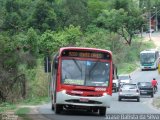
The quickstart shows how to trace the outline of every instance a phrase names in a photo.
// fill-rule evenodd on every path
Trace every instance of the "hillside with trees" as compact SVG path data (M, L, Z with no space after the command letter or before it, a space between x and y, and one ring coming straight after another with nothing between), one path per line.
M43 60L46 55L52 55L61 47L69 46L86 47L91 47L111 50L113 52L115 64L120 68L128 63L127 66L129 70L134 66L129 63L134 63L139 57L139 52L145 47L143 46L150 47L145 45L139 36L135 34L135 30L140 30L147 27L147 18L143 14L147 12L142 8L146 7L149 9L155 5L160 5L159 0L24 0L0 0L0 49L0 103L5 102L16 102L20 100L46 96L48 95L48 80L47 76L44 72Z

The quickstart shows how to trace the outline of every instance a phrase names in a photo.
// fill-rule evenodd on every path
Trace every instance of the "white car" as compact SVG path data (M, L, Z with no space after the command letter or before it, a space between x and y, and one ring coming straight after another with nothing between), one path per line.
M137 99L137 102L140 102L140 91L137 85L138 84L127 83L129 84L124 84L120 87L119 92L118 100L121 101L123 99Z
M118 77L120 85L127 83L131 83L131 79L132 80L129 74L121 74L123 75L119 75Z

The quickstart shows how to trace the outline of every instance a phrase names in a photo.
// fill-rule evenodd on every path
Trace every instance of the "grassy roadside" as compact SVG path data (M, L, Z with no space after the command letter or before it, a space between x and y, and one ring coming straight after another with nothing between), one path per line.
M31 120L31 118L26 114L29 114L31 110L32 109L25 107L21 107L23 108L20 108L15 111L15 115L16 115L22 120Z
M13 117L11 116L20 118L20 120L30 120L28 116L26 115L30 112L30 108L25 107L27 108L18 108L17 105L9 103L2 103L0 106L0 114L5 115L7 115L8 118ZM1 118L1 117L0 115L0 119L2 119L3 119L3 117Z
M19 116L17 117L21 119L19 120L31 120L31 118L27 115L31 112L32 108L29 106L34 106L42 104L47 103L49 102L49 98L47 96L45 97L40 97L36 98L28 99L21 101L20 101L16 103L9 103L5 102L1 104L0 105L0 114L6 113L5 114L9 113L10 115L10 112L14 114L14 116ZM23 107L24 106L26 107Z
M118 74L128 74L132 72L138 68L139 67L138 64L132 63L126 63L122 64L121 66L119 66L118 70Z
M5 103L0 104L0 113L5 112L11 110L9 111L13 111L18 108L16 106L15 104L5 102Z
M128 57L129 56L128 58L124 57L123 59L123 55L121 59L122 59L121 63L118 62L120 61L117 62L118 74L128 74L132 72L138 68L139 68L140 64L140 59L139 57L140 51L152 48L155 48L156 45L155 45L154 41L147 40L146 42L145 38L137 37L133 40L135 41L131 44L133 45L128 48L126 46L126 51L123 52L127 52ZM120 56L119 55L117 59L119 59ZM122 55L124 54L118 53Z

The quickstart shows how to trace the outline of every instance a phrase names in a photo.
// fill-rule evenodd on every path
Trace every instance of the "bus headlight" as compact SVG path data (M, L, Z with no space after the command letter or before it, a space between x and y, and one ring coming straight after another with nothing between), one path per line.
M66 92L66 90L62 90L62 93L65 94Z
M107 94L108 93L103 93L103 96L106 96Z

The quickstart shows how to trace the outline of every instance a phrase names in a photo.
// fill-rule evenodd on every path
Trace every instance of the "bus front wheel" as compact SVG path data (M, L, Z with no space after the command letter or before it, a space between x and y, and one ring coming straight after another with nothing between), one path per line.
M106 107L103 107L99 108L99 115L104 116L106 115Z
M54 109L54 105L52 103L51 108L53 111Z
M63 105L57 105L59 104L55 105L55 112L56 114L60 114L60 113L63 109Z
M54 106L53 99L53 95L51 101L52 101L51 104L51 109L54 110Z

